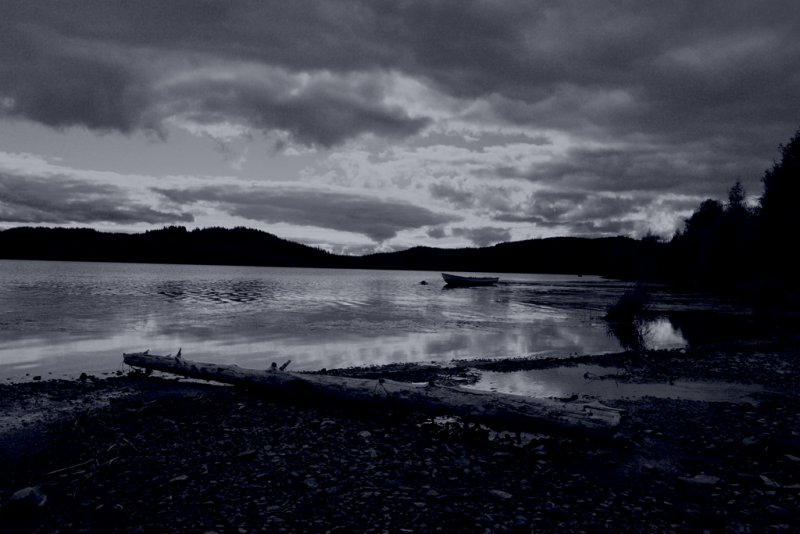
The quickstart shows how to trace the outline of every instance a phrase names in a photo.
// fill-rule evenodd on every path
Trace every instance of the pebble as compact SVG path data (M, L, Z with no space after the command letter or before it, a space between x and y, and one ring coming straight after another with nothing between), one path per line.
M33 486L20 489L12 494L7 503L8 509L19 511L31 511L37 509L42 508L47 504L48 500L47 496L43 493L39 487Z
M252 458L256 456L256 450L254 449L250 449L239 453L236 458L243 459L248 459Z
M780 487L780 484L779 484L768 477L762 474L763 475L759 475L759 476L763 482L763 483L769 487L773 487L775 488Z
M693 484L702 485L715 485L720 481L719 477L708 475L703 474L699 474L692 477L679 477L679 479L685 482Z

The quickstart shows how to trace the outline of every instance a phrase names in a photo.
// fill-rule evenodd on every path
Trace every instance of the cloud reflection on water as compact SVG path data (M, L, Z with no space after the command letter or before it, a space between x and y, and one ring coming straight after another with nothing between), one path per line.
M454 359L583 354L621 350L617 340L608 336L602 316L610 302L624 292L627 284L593 277L568 277L556 275L502 275L509 282L492 287L442 291L438 272L361 271L235 267L0 261L0 299L5 305L0 312L0 376L14 375L25 369L72 372L119 369L122 352L149 349L156 353L170 353L182 346L186 357L261 368L274 361L293 360L292 368L299 370L404 362L448 361ZM653 323L654 341L666 346L681 346L688 323L674 329L666 313ZM426 278L430 285L418 284Z
M640 398L644 396L712 402L754 402L750 395L762 391L764 386L717 382L707 382L678 380L673 383L635 383L620 381L614 377L623 373L622 369L592 365L576 365L578 366L527 371L505 372L482 371L478 382L467 387L478 390L491 391L543 398L565 398L574 394L595 397L605 400L628 398Z

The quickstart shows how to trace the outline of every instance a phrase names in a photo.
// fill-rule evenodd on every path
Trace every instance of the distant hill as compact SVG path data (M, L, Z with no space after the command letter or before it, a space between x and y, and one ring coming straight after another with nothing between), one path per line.
M625 237L601 238L584 238L563 237L510 242L482 248L443 249L424 247L416 247L403 251L365 256L359 259L365 267L387 269L449 270L483 272L520 272L582 274L597 274L625 278L633 278L653 273L659 255L663 253L664 247L660 243L636 240Z
M40 228L21 227L0 232L0 258L48 260L114 262L278 266L453 271L518 272L596 274L625 278L637 277L645 273L652 274L664 245L622 237L590 239L586 238L553 238L504 243L489 247L450 249L416 247L403 251L354 257L332 254L322 250L279 238L266 232L244 228L209 228L189 231L182 227L170 227L138 234L106 233L87 229Z
M221 228L200 229L189 231L183 227L169 227L137 234L109 233L86 229L39 228L21 227L0 232L0 258L104 262L165 263L184 264L290 266L336 266L343 258L318 249L282 239L262 231L244 228L225 229Z

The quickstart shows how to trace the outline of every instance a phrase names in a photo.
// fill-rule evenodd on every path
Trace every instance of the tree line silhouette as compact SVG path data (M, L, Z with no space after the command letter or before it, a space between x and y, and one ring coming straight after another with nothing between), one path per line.
M703 201L669 243L666 252L667 268L658 276L674 282L700 288L732 293L765 303L800 303L800 283L796 249L800 232L800 216L798 209L800 198L800 129L787 144L779 146L781 157L762 175L763 191L756 206L746 204L746 192L738 180L729 190L727 202L710 199Z
M240 227L231 229L219 228L205 228L190 231L181 226L172 226L136 234L102 232L91 229L42 228L22 227L9 229L0 233L0 258L100 262L157 263L224 265L317 266L336 266L336 257L325 251L286 240L262 231Z
M0 232L0 258L75 261L300 267L511 272L593 274L624 278L634 276L639 272L641 260L650 256L646 251L654 244L625 237L595 239L566 237L503 243L491 247L449 249L414 247L404 251L357 256L337 255L320 249L289 241L259 230L240 227L231 229L213 228L189 230L179 225L137 234L109 233L88 229L43 228L19 227Z

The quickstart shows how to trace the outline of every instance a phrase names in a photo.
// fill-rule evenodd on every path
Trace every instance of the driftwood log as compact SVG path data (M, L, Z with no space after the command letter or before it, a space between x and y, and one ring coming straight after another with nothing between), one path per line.
M146 352L123 354L124 362L130 366L197 379L207 380L262 390L269 394L300 403L332 403L390 408L440 415L458 416L470 421L517 430L536 432L575 433L596 432L611 429L619 423L621 411L593 402L566 402L553 399L538 399L514 395L473 390L460 387L421 385L382 379L376 380L279 371L246 369L233 365L194 362L177 357L152 355Z

